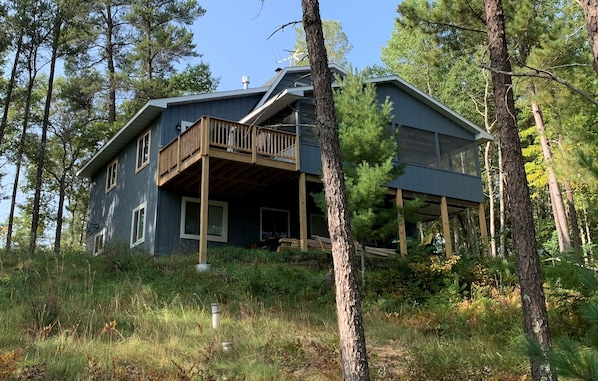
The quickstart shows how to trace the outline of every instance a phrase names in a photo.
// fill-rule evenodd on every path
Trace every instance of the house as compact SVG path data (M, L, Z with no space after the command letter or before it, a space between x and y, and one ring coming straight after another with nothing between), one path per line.
M207 246L226 245L248 246L271 238L290 237L299 238L302 249L311 235L327 235L326 219L308 194L322 190L320 154L317 135L314 129L315 111L309 67L292 66L277 70L273 78L262 87L153 100L146 103L80 170L79 175L90 179L90 193L87 246L90 253L97 254L111 241L126 241L133 247L141 247L155 255L199 250L201 263L207 263ZM396 162L406 163L404 173L387 185L392 201L398 204L423 194L427 202L418 212L423 220L442 218L447 249L451 253L449 216L470 208L479 208L482 231L485 235L484 200L477 147L493 138L489 134L396 76L372 79L381 103L387 96L393 103L393 127L398 128L400 152ZM404 223L399 223L398 231L402 243L406 241ZM331 74L346 74L338 66L330 65ZM400 251L407 253L403 244Z

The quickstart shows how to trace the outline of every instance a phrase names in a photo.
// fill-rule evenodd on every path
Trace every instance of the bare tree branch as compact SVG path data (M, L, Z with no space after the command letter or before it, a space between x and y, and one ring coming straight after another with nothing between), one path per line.
M280 26L270 35L268 37L266 40L269 40L273 35L289 26L293 25L300 24L303 22L301 21L291 21L293 22L289 22Z
M497 73L509 75L513 77L536 78L540 78L545 79L556 82L564 86L573 92L579 95L594 105L598 107L598 100L594 96L582 89L576 86L564 79L558 76L553 73L543 69L534 68L526 65L527 66L523 66L531 71L520 73L510 72L506 72L494 69L489 66L485 65L481 65L482 68L490 70Z

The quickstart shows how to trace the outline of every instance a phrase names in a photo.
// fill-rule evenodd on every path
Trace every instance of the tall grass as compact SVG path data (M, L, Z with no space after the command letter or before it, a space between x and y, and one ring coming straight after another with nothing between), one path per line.
M68 252L58 258L42 252L32 259L4 252L0 278L0 379L65 380L341 380L334 290L329 283L330 255L320 252L301 253L294 251L278 253L231 248L212 249L209 254L211 270L200 273L195 272L195 255L153 257L115 244L98 257L90 257L81 252ZM499 292L490 265L485 264L476 276L468 275L473 266L416 256L408 259L369 260L368 287L363 290L363 306L372 380L519 379L526 374L526 355L515 351L513 343L521 334L518 301L510 286ZM212 329L210 304L215 302L221 305L221 326ZM232 342L232 350L224 352L222 342Z

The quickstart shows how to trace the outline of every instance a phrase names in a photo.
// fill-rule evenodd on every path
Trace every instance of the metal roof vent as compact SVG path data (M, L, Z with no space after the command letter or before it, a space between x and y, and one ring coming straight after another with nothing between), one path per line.
M248 76L242 76L242 80L243 88L246 89L247 89L250 83L250 77Z

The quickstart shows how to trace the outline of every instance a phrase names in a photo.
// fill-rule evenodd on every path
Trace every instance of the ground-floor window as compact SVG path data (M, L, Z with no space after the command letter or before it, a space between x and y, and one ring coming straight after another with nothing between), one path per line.
M228 203L220 201L208 200L208 228L207 237L208 241L224 242L228 242ZM200 198L183 197L181 205L181 214L180 237L183 238L199 240L200 230Z
M132 247L144 242L145 230L146 204L145 202L134 209L132 215L131 240L131 247Z
M329 237L328 225L326 219L324 215L316 214L310 214L310 228L311 236Z
M93 255L97 255L101 253L102 252L104 248L105 231L103 228L102 230L94 235L93 254Z
M290 214L288 210L275 209L269 208L260 208L260 239L264 241L270 238L285 238L290 236Z

